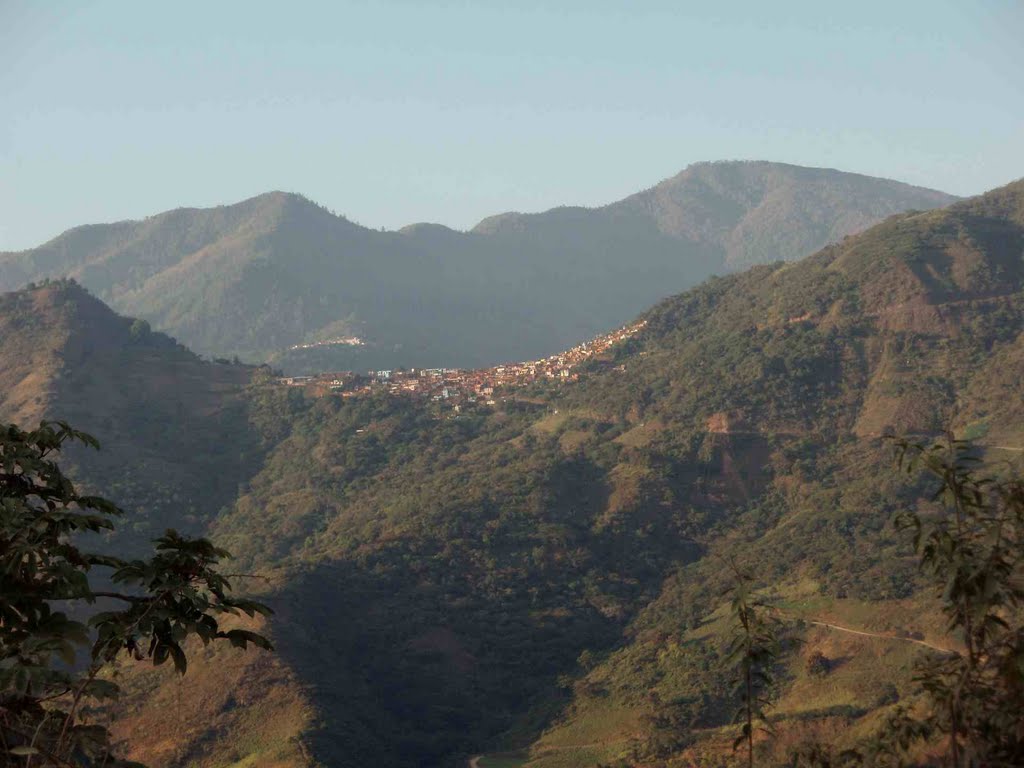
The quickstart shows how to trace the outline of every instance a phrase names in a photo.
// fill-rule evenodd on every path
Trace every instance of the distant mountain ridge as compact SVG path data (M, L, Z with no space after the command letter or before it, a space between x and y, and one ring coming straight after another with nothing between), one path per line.
M646 190L599 208L561 207L539 214L503 213L484 219L471 231L484 234L526 232L544 225L544 220L605 215L651 219L662 233L685 241L719 243L724 247L723 264L731 270L764 262L765 239L781 261L806 256L823 245L859 231L896 212L891 206L894 197L917 201L912 207L927 209L945 206L958 198L948 194L896 181L825 169L759 161L717 161L692 164L679 173ZM796 231L784 231L786 215L802 214L806 226Z
M539 214L503 214L483 220L469 233L425 222L387 233L362 227L297 195L273 192L232 205L208 209L177 209L139 221L78 227L35 249L0 255L0 290L11 290L44 277L72 276L118 311L145 319L202 354L260 360L271 358L290 370L427 365L477 366L544 355L623 323L658 299L684 289L709 276L756 263L798 258L901 210L937 208L955 200L952 196L895 182L835 171L761 162L699 163L647 190L601 208L558 208ZM366 348L287 352L291 346L348 334L367 339Z

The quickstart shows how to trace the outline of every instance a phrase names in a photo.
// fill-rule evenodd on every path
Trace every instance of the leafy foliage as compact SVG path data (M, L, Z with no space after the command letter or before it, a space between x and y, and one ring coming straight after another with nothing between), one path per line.
M116 698L118 687L100 675L122 651L160 666L170 658L180 675L187 670L184 643L193 635L204 643L223 639L243 649L250 644L269 649L271 643L260 634L237 628L222 629L221 616L269 612L261 603L230 596L231 582L215 568L229 554L204 539L187 539L170 530L156 540L155 555L147 560L126 560L83 550L78 543L84 535L110 531L121 510L103 498L79 494L55 461L63 446L75 440L97 449L97 440L63 422L43 423L34 431L24 431L10 424L0 427L0 599L0 728L3 765L118 765L107 729L84 715L88 704ZM89 581L95 570L101 568L121 591L96 590ZM124 608L93 612L83 621L87 608L101 600L127 604ZM87 648L84 661L78 653Z
M939 593L950 632L962 638L963 650L929 659L918 671L918 678L929 700L930 712L922 722L925 733L943 734L948 741L949 761L952 766L1013 765L1024 763L1024 511L1024 481L1019 478L1002 479L978 473L978 459L968 442L951 439L930 446L901 440L896 442L902 464L910 471L923 470L939 481L932 499L943 506L931 515L909 512L899 518L900 528L910 533L922 567Z

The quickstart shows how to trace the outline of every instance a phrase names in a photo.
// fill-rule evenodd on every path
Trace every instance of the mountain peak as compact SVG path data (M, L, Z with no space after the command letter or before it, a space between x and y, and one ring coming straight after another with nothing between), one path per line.
M696 163L666 182L600 208L560 207L538 214L505 213L483 220L470 234L423 222L388 235L359 226L296 194L277 189L232 205L206 209L177 209L139 221L74 230L35 250L0 256L0 290L45 277L72 276L121 313L145 318L203 354L261 360L354 326L374 344L361 352L360 368L372 351L378 368L437 363L476 367L507 359L541 356L623 323L659 299L692 286L708 276L758 263L800 258L903 210L935 208L955 199L941 193L859 175L756 161ZM355 366L350 356L327 367Z
M271 190L234 204L230 204L224 207L245 206L265 206L284 207L288 206L305 207L326 210L307 197L299 193L276 190Z
M4 306L15 304L31 303L34 314L59 320L70 326L108 326L110 322L118 317L111 309L73 278L51 280L47 279L39 283L29 283L24 289L3 295Z
M277 190L272 190L236 203L219 206L208 210L229 213L234 212L255 219L264 219L271 222L277 222L294 216L319 215L335 217L333 213L301 194ZM205 209L189 209L193 211L202 211Z
M428 222L419 222L407 225L398 230L399 234L414 236L430 236L441 237L453 235L457 237L460 233L458 231L441 224Z
M602 220L636 232L654 229L671 238L723 251L720 265L733 270L766 261L797 259L845 236L864 229L894 213L910 209L930 209L956 202L956 196L899 182L826 168L816 168L759 160L724 160L692 163L678 173L645 190L614 203L592 209L558 207L536 215L511 212L485 218L472 231L478 234L516 236L555 228L558 223L575 226L582 220Z
M87 338L102 344L110 337L124 331L118 324L119 319L112 311L73 280L56 280L30 285L22 290L0 294L0 379L0 410L11 420L24 425L36 424L45 415L67 357L89 354L93 343L84 343Z

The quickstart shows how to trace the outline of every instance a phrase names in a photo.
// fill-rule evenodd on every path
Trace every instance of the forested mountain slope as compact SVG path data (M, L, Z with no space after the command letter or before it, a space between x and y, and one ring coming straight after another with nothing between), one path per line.
M715 162L694 164L649 189L598 209L560 208L540 214L505 213L484 220L472 231L536 239L554 234L561 238L572 238L565 230L572 228L593 247L598 245L603 230L625 244L623 233L608 233L606 227L631 223L686 242L704 244L714 255L717 271L733 270L772 260L792 260L810 254L825 244L862 230L890 215L908 209L932 209L955 201L950 195L893 181L832 170L766 162Z
M755 570L765 590L790 617L813 620L781 666L773 765L785 763L787 751L809 737L840 747L867 733L896 701L911 702L910 663L921 647L900 639L909 636L941 646L950 642L918 585L907 545L891 527L894 512L917 501L923 487L905 484L893 470L891 455L876 439L884 430L931 438L947 428L980 441L989 460L1020 465L1024 428L1019 409L1024 389L1018 370L1024 321L1024 185L1020 182L945 211L896 218L793 267L762 269L711 284L657 307L649 316L649 343L631 360L630 384L645 383L636 415L646 427L634 429L648 459L681 452L708 474L730 483L737 494L725 520L712 528L703 558L677 571L631 624L628 643L583 673L568 712L532 748L536 766L612 764L622 756L677 765L719 761L729 754L728 707L721 696L729 680L722 658L722 595L731 557ZM619 407L628 396L625 380L605 375L575 393L574 402L590 408ZM824 671L810 668L815 653L826 656Z
M30 429L42 419L62 419L101 438L102 452L73 448L69 455L77 466L72 473L90 486L115 497L132 513L125 525L125 541L144 542L170 525L186 531L200 531L221 506L231 502L253 459L248 451L260 442L246 422L243 393L255 371L250 367L206 362L165 335L151 331L148 323L119 316L72 280L60 280L0 296L0 417Z
M279 612L271 626L288 676L277 688L293 705L275 711L274 724L323 765L461 765L474 752L527 746L533 766L727 762L732 738L728 673L721 657L722 599L730 558L756 570L760 587L792 621L793 640L780 663L774 760L781 765L789 748L812 736L840 745L869 730L897 701L912 702L911 662L924 643L948 643L904 542L892 531L892 515L927 496L926 484L896 472L880 434L889 430L928 438L947 428L979 439L988 458L1016 461L1024 444L1020 367L1024 323L1024 181L942 210L898 216L796 264L776 264L713 280L651 309L643 332L588 367L577 384L510 393L495 406L453 412L401 398L304 400L268 383L250 390L250 420L282 438L211 532L269 580L264 594ZM164 765L278 764L284 757L267 741L239 739L214 718L194 717L175 730L176 754L159 751L160 726L141 705L124 727L137 738L136 756ZM248 692L269 686L248 670L234 679ZM210 706L197 681L192 695L184 713ZM210 659L223 688L232 667ZM171 695L156 673L143 689Z
M650 189L599 209L561 208L535 215L505 214L485 220L469 234L434 225L415 225L393 233L363 228L296 195L273 192L235 205L208 209L178 209L140 221L78 227L31 251L0 254L0 290L12 290L42 277L72 276L120 312L146 319L202 354L260 360L271 358L290 370L446 365L467 367L546 355L623 323L662 297L689 287L710 275L753 264L800 257L899 211L947 205L952 196L895 182L835 171L759 162L697 164ZM366 346L333 345L289 352L291 346L354 335L364 338Z

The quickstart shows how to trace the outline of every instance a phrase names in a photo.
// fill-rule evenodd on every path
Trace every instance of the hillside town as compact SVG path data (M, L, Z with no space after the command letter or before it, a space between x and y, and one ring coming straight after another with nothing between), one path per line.
M646 325L646 321L639 321L575 346L561 353L537 360L504 364L484 369L420 368L369 371L362 373L347 371L321 373L316 375L281 377L278 383L291 387L301 387L312 396L334 395L349 398L381 392L443 402L457 410L465 403L494 405L498 397L512 389L524 387L539 381L570 382L579 379L577 366L606 352L613 346L634 336Z

